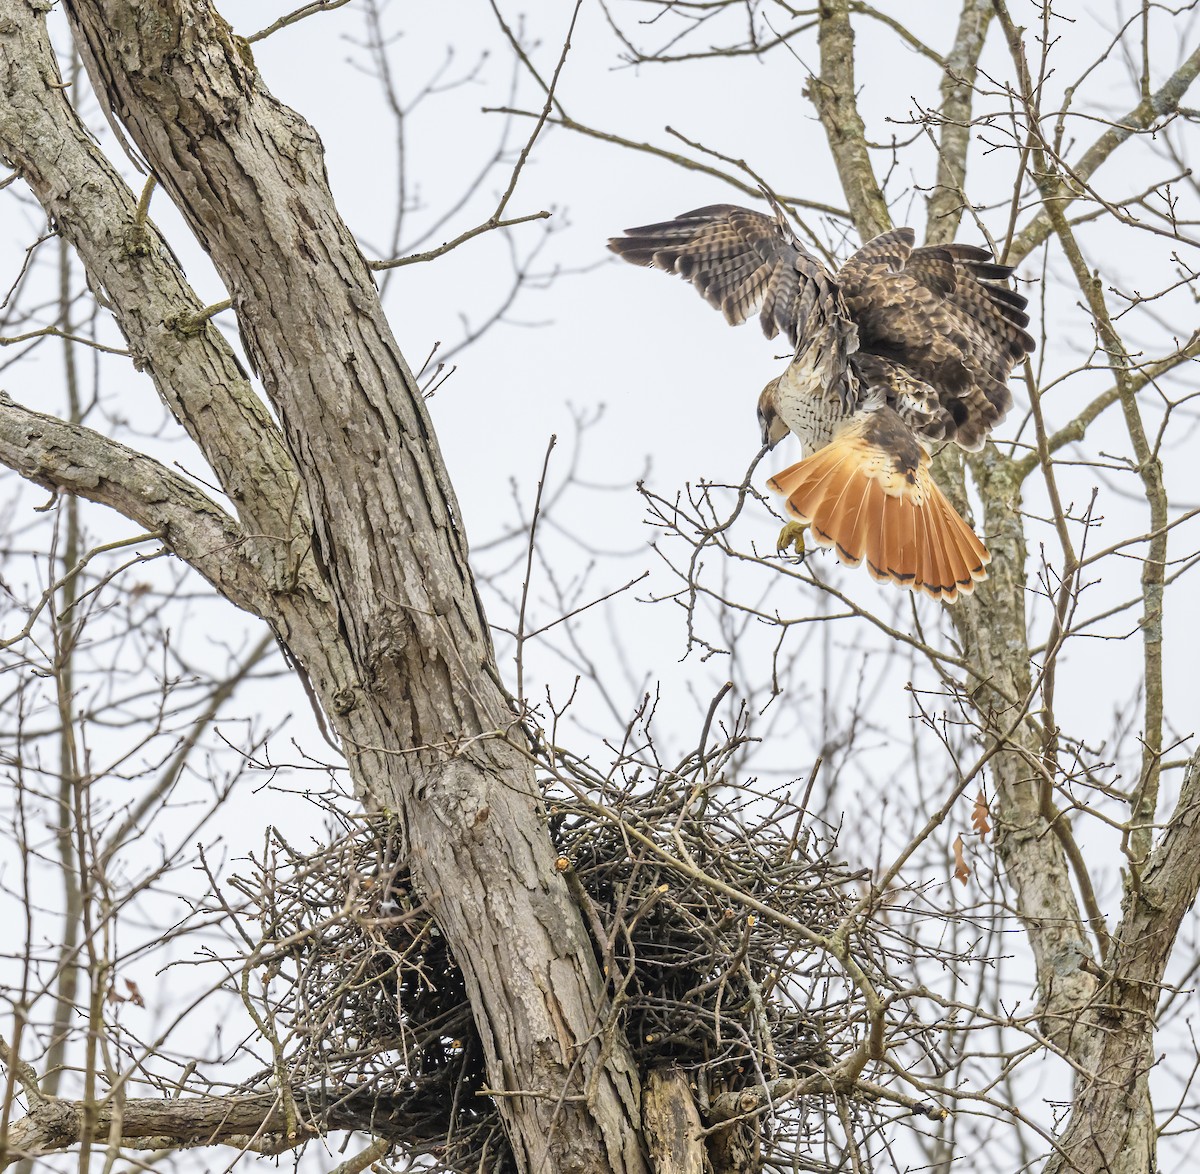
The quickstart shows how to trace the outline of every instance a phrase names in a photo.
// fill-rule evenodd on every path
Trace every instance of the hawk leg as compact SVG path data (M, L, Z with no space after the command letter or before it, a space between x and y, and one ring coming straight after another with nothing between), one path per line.
M791 547L798 558L803 558L806 552L804 533L810 523L791 521L783 526L777 540L777 550L781 555Z

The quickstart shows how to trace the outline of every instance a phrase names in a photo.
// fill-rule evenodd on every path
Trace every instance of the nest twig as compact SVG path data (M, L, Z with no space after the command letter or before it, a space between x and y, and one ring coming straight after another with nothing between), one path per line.
M547 806L550 835L592 934L596 955L614 991L621 990L622 1027L643 1071L669 1066L686 1070L703 1112L721 1094L832 1069L860 1045L866 1018L857 992L835 960L806 941L789 939L772 919L750 911L757 905L779 911L819 933L831 933L859 897L863 877L838 861L835 829L815 829L788 798L722 789L714 795L659 787L650 795L626 785L599 795L555 795ZM494 1103L486 1095L483 1057L460 970L401 863L396 829L381 818L360 824L319 853L297 851L275 834L255 876L237 884L258 908L263 944L247 964L265 971L269 1004L296 1083L333 1090L372 1087L402 1110L413 1148L435 1155L453 1169L509 1170L513 1164ZM821 1127L831 1109L815 1104L762 1128L763 1154L786 1151ZM883 976L888 950L868 926L855 937L863 966Z

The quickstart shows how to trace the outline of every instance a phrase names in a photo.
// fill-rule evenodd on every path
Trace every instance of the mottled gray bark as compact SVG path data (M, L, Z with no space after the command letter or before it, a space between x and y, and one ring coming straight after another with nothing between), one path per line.
M966 202L963 188L971 139L971 120L979 58L993 13L991 0L964 0L953 45L945 59L943 78L940 88L942 101L939 111L937 179L927 202L925 239L927 243L943 243L952 240L961 221Z
M79 251L94 285L106 289L131 349L203 451L237 510L240 524L148 459L132 492L118 477L77 475L118 460L123 450L95 434L77 435L75 449L37 449L26 410L0 404L0 457L42 483L91 495L164 532L165 542L204 572L203 525L218 527L242 588L227 595L269 621L306 673L346 752L363 801L396 813L408 835L411 868L464 972L485 1049L491 1086L523 1095L498 1098L519 1164L528 1171L640 1171L640 1094L634 1062L609 1021L603 982L579 916L555 867L534 778L498 681L486 624L468 568L466 541L424 404L383 314L370 272L334 206L316 133L265 89L247 48L207 4L79 0L67 12L93 84L205 246L233 298L245 344L283 428L281 436L214 328L189 321L199 307L151 225L139 223L133 197L95 150L61 94L37 0L0 0L0 146ZM186 506L191 493L193 521L167 515Z
M1027 553L1021 511L1021 481L1014 473L1013 462L991 445L967 459L984 508L979 522L993 555L988 579L964 607L956 607L950 615L967 657L984 683L973 692L974 701L988 737L1001 740L1003 749L991 761L996 798L991 807L996 829L996 843L1037 968L1040 1020L1042 1032L1066 1054L1071 1048L1075 1019L1095 991L1095 979L1079 968L1082 961L1092 957L1063 845L1053 832L1041 806L1040 777L1032 765L1042 753L1038 731L1029 714L1034 683L1026 633L1025 597ZM965 509L960 476L951 498Z
M810 79L807 91L824 127L852 219L863 240L868 240L892 226L887 204L875 180L865 137L865 128L856 101L854 38L848 0L820 0L819 34L820 72Z
M161 398L203 452L250 537L240 549L251 553L268 581L284 587L312 530L304 500L298 497L295 470L279 432L233 352L214 325L188 326L202 307L153 222L138 212L138 199L104 155L70 103L37 13L51 7L34 0L30 4L6 5L0 36L5 68L0 105L0 145L60 233L77 251L95 288L103 291L137 366L149 373Z
M971 461L984 506L982 526L993 555L988 580L952 609L951 616L981 685L974 694L986 731L1004 741L1005 749L992 760L999 800L995 808L998 850L1018 897L1017 908L1030 939L1038 969L1043 1031L1066 1050L1073 1020L1094 989L1094 980L1078 969L1078 962L1089 952L1062 847L1039 809L1039 796L1027 756L1039 753L1036 731L1026 717L1032 687L1025 621L1025 542L1020 511L1021 483L1006 460L991 446ZM860 235L864 240L892 225L866 148L865 131L855 101L852 41L848 9L842 2L822 5L820 46L822 90L813 92ZM950 452L937 465L956 507L967 512L961 460ZM969 117L969 105L958 96L957 116Z
M253 611L268 610L270 595L261 579L238 553L244 534L235 520L185 478L163 468L160 463L91 430L28 409L0 391L0 462L48 490L71 493L109 506L163 539L163 543L195 568L235 605Z
M1081 1062L1070 1117L1044 1174L1141 1174L1156 1170L1157 1127L1147 1079L1154 1062L1154 1026L1165 973L1183 918L1194 904L1200 883L1196 861L1200 852L1200 757L1191 759L1177 805L1137 883L1127 885L1120 924L1104 966L1096 996L1087 1006L1076 1025L1072 1055Z

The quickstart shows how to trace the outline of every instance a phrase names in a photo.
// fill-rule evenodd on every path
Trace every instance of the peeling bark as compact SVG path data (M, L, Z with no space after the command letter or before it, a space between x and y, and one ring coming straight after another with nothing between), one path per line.
M676 1069L668 1070L655 1070L649 1073L643 1091L643 1125L652 1167L658 1174L703 1174L711 1169L701 1137L703 1126L685 1074Z

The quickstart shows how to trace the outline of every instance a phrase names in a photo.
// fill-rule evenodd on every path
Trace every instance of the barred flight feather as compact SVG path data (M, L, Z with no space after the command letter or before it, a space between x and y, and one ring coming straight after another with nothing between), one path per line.
M632 263L664 269L685 278L733 325L757 315L768 339L782 333L796 350L787 372L766 387L758 403L764 443L775 444L788 428L801 438L807 457L771 479L792 515L811 524L815 538L852 566L864 561L872 574L951 603L985 576L989 552L936 486L929 469L928 447L949 440L968 450L978 450L1012 405L1008 383L1013 367L1035 348L1025 296L1010 287L1013 268L995 260L988 249L960 242L916 248L913 229L895 228L867 242L834 274L802 245L772 198L773 216L728 204L709 205L668 221L636 227L610 242L609 248Z

